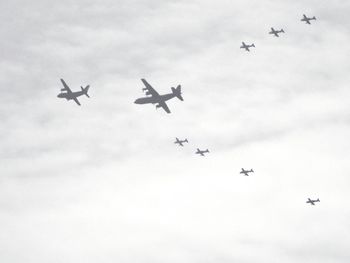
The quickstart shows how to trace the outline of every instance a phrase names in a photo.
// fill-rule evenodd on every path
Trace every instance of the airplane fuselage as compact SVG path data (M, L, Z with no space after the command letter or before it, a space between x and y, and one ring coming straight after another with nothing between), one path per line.
M65 92L61 92L60 95L59 93L57 97L60 98L64 98L68 100L71 100L76 98L80 96L86 94L82 91L78 91L76 92L69 93Z
M177 96L176 95L172 93L168 93L170 94L166 94L157 96L146 97L140 98L136 100L135 101L136 104L154 104L162 102L164 102L173 98Z

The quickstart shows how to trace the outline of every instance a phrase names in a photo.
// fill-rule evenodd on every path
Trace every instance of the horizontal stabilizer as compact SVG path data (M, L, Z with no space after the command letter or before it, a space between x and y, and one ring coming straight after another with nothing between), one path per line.
M84 89L81 85L81 89L84 94L89 98L91 97L88 95L88 91L90 87L90 85L87 85Z
M179 85L175 88L173 87L171 88L173 93L176 97L182 101L184 100L181 94L182 94L181 91L181 85Z

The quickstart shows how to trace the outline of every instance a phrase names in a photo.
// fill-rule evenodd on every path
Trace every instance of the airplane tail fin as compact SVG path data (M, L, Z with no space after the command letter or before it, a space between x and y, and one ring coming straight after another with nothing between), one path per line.
M252 47L255 47L254 43L253 45L252 43Z
M209 153L209 150L207 148L206 151L207 152Z
M183 101L183 97L180 95L182 94L181 91L181 85L179 85L175 88L173 87L171 88L173 93L176 97L182 101Z
M81 89L85 95L89 98L91 97L88 95L88 91L90 87L90 85L87 85L84 89L81 85Z
M188 143L188 140L186 139L183 141Z
M319 197L316 201L320 202Z
M252 170L251 168L251 172L254 172L253 168Z
M285 32L282 28L281 31L282 33L286 33Z
M316 18L317 17L313 16L313 19L316 20Z

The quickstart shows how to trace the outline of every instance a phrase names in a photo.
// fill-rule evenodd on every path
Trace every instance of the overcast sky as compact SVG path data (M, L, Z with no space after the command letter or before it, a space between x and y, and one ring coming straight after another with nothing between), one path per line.
M28 1L2 0L0 4L1 11L0 110L0 261L8 263L51 263L102 262L139 263L298 262L317 263L350 261L350 208L349 204L350 104L349 78L350 66L350 2L342 0L312 0L306 1L284 0L198 0L52 1L42 0ZM181 83L184 101L170 100L168 105L172 113L168 114L152 105L135 105L134 100L143 96L141 78L145 78L161 93L168 93L171 88ZM90 98L80 96L81 108L71 101L56 98L61 88L60 77L75 91L90 83ZM267 33L272 26L287 32L277 39ZM175 137L188 138L189 143L182 148L173 144ZM318 18L310 25L300 22L303 13ZM257 46L248 53L239 48L242 41ZM249 178L238 174L242 167L256 170ZM194 154L196 147L211 150L205 158ZM309 198L320 198L321 202L312 207L304 202Z

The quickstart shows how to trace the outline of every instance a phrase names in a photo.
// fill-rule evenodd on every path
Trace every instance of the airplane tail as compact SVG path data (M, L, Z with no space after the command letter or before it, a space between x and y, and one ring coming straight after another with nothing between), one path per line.
M181 91L181 85L179 85L175 88L173 87L171 88L173 93L176 97L182 101L183 101L183 97L180 95L182 94Z
M253 44L250 46L255 47L255 45Z
M186 139L183 141L188 143L188 140Z
M280 32L285 33L283 29L280 30L282 31Z
M316 18L317 17L313 16L313 19L316 20Z
M90 85L87 85L84 89L81 85L81 89L84 94L89 98L91 97L88 95L88 91L90 87Z
M209 153L209 150L207 148L206 151L207 152Z
M254 172L253 168L252 170L251 168L251 172Z
M316 201L320 202L319 197Z

